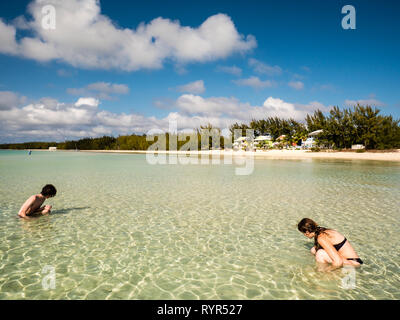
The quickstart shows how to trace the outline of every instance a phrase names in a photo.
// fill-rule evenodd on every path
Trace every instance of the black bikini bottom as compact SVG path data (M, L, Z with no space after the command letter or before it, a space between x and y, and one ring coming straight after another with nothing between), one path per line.
M353 260L361 264L363 264L363 261L359 258L347 258L347 260Z

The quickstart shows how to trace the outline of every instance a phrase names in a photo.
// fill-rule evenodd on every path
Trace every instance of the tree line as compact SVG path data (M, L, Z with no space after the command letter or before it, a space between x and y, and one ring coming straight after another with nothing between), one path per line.
M395 149L400 148L400 132L399 121L390 116L381 115L379 109L368 106L357 105L352 108L341 109L336 106L331 109L326 116L321 110L317 110L312 114L307 114L304 122L276 117L269 117L265 119L253 120L248 123L235 123L230 128L232 140L234 130L241 130L242 136L246 136L246 129L253 129L255 136L270 134L274 141L281 136L285 136L283 142L289 144L295 143L299 144L301 140L305 140L310 132L318 130L323 130L316 138L317 144L323 147L334 149L349 149L354 144L362 144L367 149ZM47 149L53 146L63 150L147 150L157 139L153 141L146 141L146 135L131 134L117 137L107 136L95 138L87 138L62 142L29 142L13 144L1 144L0 149ZM197 135L197 148L211 147L213 137L208 138L208 144L201 140L201 133L203 129L216 129L220 132L219 128L214 128L209 124L197 129L193 135ZM177 139L176 135L166 134L165 149L169 150L169 139ZM181 141L176 142L178 150L190 140L188 136ZM224 148L224 140L221 136L219 142L220 147Z
M318 145L333 149L348 149L355 144L360 144L364 145L366 149L395 149L400 148L400 129L399 124L400 120L395 120L391 115L387 116L381 115L379 109L368 106L357 105L352 108L341 109L335 105L326 116L321 110L317 110L312 114L307 114L304 123L291 119L284 119L276 117L269 117L265 119L257 120L253 120L248 124L243 124L236 123L230 127L232 133L234 129L242 129L242 134L245 134L246 129L253 129L256 136L269 133L275 141L280 136L285 135L284 140L289 144L294 143L298 143L300 139L305 140L308 134L314 131L321 130L323 131L315 137Z

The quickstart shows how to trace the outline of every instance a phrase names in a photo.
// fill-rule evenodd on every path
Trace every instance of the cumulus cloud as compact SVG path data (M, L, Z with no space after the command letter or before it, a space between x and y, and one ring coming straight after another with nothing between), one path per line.
M15 107L5 110L0 110L0 136L3 141L28 140L60 140L76 138L100 136L106 134L126 134L134 132L144 132L151 126L155 127L160 125L158 122L152 124L152 118L146 118L140 115L120 113L122 114L111 113L98 108L99 102L96 98L88 97L86 98L80 98L74 103L62 103L55 100L47 98L20 108Z
M129 87L124 84L115 84L103 82L95 82L97 83L92 83L82 88L71 88L67 89L67 92L72 95L94 95L101 99L110 100L113 94L119 95L128 94L129 92Z
M16 29L15 27L11 25L6 25L0 18L0 42L1 44L0 49L0 53L11 54L16 54L18 50L18 46L15 39L16 33Z
M97 108L99 104L99 100L98 100L94 98L91 97L87 98L79 98L77 102L73 105L75 105L75 107L87 106L91 107L95 107Z
M345 101L345 105L348 106L352 107L358 105L356 104L365 105L363 106L367 105L377 107L381 107L385 106L385 103L374 98L375 97L371 97L367 99L353 100L346 99Z
M175 105L175 100L171 98L163 97L159 98L154 98L152 102L153 106L154 106L159 109L167 110L172 109Z
M159 17L147 23L142 23L135 29L118 27L111 19L101 13L100 2L96 0L71 0L67 1L55 0L47 0L45 5L53 5L56 10L56 30L47 30L41 26L43 17L42 11L43 1L35 0L28 7L28 11L32 18L28 20L20 19L13 25L8 25L0 20L0 52L21 56L39 61L59 60L76 67L88 68L115 69L130 71L142 69L156 69L161 68L167 59L179 65L194 62L205 62L227 57L234 53L244 53L256 47L256 39L251 35L244 36L239 33L230 17L224 14L217 14L209 17L198 27L182 26L179 21L167 19ZM32 33L33 37L16 37L16 27L22 27Z
M218 66L216 70L220 72L222 72L230 74L237 76L240 76L242 73L242 69L238 67L234 66Z
M10 91L0 91L0 110L6 110L10 109L14 107L18 107L21 104L25 103L26 99L25 97L22 97L15 93Z
M167 131L169 127L169 120L177 121L178 129L197 128L201 125L209 123L220 128L226 128L236 122L248 122L253 119L259 119L274 116L303 120L306 114L318 109L324 110L328 108L318 102L314 102L304 105L286 102L280 99L271 97L267 98L263 104L255 106L232 97L212 97L206 98L192 94L182 94L173 104L173 108L166 117L160 118L152 116L148 117L133 113L113 113L99 108L100 101L93 97L82 97L73 103L63 103L51 98L43 98L36 102L20 107L13 106L6 109L0 109L0 135L2 142L42 140L62 141L66 139L75 139L85 137L94 137L106 134L111 135L139 133L145 133L152 129L159 129Z
M288 84L290 87L296 90L302 90L304 87L304 83L301 81L290 81Z
M304 120L306 114L318 109L325 111L329 108L318 102L311 102L307 105L297 104L286 102L280 99L271 97L267 98L261 106L254 106L248 103L244 103L233 97L215 97L205 98L197 95L185 94L178 98L175 104L181 115L194 117L196 116L209 117L213 119L229 119L230 122L246 122L252 119L259 119L271 116L276 116L286 118L293 118L297 120Z
M215 97L205 98L194 95L183 95L176 100L176 106L179 110L178 114L183 123L187 122L191 123L195 122L201 124L210 123L221 128L225 128L236 122L249 122L253 119L260 119L277 116L284 118L292 118L299 121L303 121L306 115L313 112L318 109L324 112L329 110L329 107L315 101L308 104L299 104L286 102L278 98L268 97L262 105L255 106L248 103L244 103L233 97Z
M243 79L233 80L234 83L240 86L249 86L253 88L258 89L275 86L276 84L274 81L268 80L263 81L258 78L259 77L253 76L248 78Z
M178 86L177 89L180 92L184 92L198 94L205 92L204 80L199 80L186 84L187 85Z
M313 101L306 104L297 104L299 103L294 104L296 109L301 111L305 113L304 114L310 113L310 114L314 112L315 110L319 110L323 112L328 112L331 108L333 106L326 106L323 104L317 101Z
M282 69L278 66L277 65L273 66L271 66L260 61L256 59L252 58L251 57L248 61L249 66L253 68L254 71L260 74L265 74L270 76L279 75L282 73Z

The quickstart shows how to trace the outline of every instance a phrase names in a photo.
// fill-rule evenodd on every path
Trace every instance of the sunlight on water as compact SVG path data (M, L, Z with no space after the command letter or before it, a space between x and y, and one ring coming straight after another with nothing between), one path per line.
M400 259L397 246L400 241L400 165L395 163L348 161L299 161L265 160L256 161L253 175L235 176L234 165L148 165L144 155L100 154L65 152L35 152L29 157L26 151L0 151L0 299L400 299ZM324 226L337 229L348 238L365 264L356 271L356 288L342 289L342 269L327 273L319 272L309 251L312 243L297 231L296 224L302 217L310 217ZM28 196L39 192L46 183L55 184L58 195L48 201L54 207L51 215L28 221L17 218L17 212ZM44 266L54 267L56 277L55 289L43 290Z

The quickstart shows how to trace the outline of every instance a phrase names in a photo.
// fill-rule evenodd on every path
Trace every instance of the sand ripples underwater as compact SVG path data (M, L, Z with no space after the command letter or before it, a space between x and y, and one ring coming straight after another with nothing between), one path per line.
M34 152L29 158L25 152L0 151L0 299L400 299L400 266L397 245L400 241L400 214L398 209L400 196L400 166L396 163L307 160L298 161L266 160L256 161L253 175L235 176L234 165L149 165L144 155L64 153ZM347 237L366 264L355 271L356 283L353 289L343 289L344 271L319 272L309 251L312 243L297 231L296 224L303 217L313 218L322 225L337 229ZM28 221L16 218L19 207L28 196L38 192L45 183L53 183L58 189L58 196L48 201L55 208L51 215ZM44 269L47 265L55 269L55 289L43 290Z

